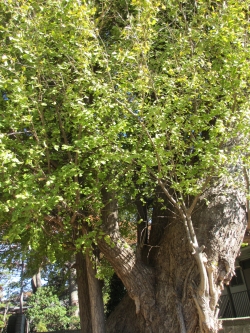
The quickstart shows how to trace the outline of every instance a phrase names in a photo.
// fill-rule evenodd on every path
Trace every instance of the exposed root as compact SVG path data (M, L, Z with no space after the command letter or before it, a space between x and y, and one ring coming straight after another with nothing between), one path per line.
M204 297L196 296L193 290L192 294L198 313L199 318L199 322L200 332L205 333L210 332L214 332L216 331L215 324L214 315L214 311L211 310L209 304L209 297Z
M187 292L187 285L188 279L195 265L195 263L193 262L189 269L185 278L183 290L182 302L183 304L186 298Z
M200 278L199 285L192 290L193 299L197 309L199 321L199 328L201 333L211 333L216 331L217 327L217 319L215 315L219 292L214 284L214 267L208 264L208 258L204 252L205 246L199 246L195 231L194 229L190 211L186 209L184 202L182 207L177 207L184 224L188 241L198 269ZM192 271L193 267L190 267L185 278L184 285L184 289L182 298L182 302L185 301L186 297L187 282ZM225 261L226 271L230 271L230 266ZM179 315L180 326L182 330L181 317Z
M199 271L200 275L200 282L199 286L198 291L200 297L208 296L209 294L209 287L208 278L206 270L205 265L207 262L207 258L205 254L205 253L200 252L200 248L196 247L195 248L195 252L194 257L198 266Z
M139 297L134 297L134 300L136 308L136 314L139 314L140 312L140 302Z
M220 310L218 306L215 311L215 319L218 319L219 312Z
M176 310L179 323L180 327L180 332L182 333L186 333L186 328L183 315L182 306L178 299L176 301Z
M218 293L215 289L214 286L213 275L214 269L212 265L207 265L206 267L207 271L209 284L210 302L210 308L213 312L214 311L217 304L218 298Z

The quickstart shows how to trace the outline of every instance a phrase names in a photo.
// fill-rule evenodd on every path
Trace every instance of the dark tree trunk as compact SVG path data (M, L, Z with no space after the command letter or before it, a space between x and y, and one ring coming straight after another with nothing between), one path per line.
M191 247L185 224L178 211L172 209L160 210L159 203L155 204L154 209L151 233L149 237L147 263L141 261L125 241L121 238L117 229L111 234L109 219L112 218L111 222L114 226L117 214L115 205L106 205L104 218L103 229L110 235L113 245L111 249L103 239L97 244L112 265L128 291L128 296L124 298L107 320L107 333L168 333L216 332L219 328L217 319L218 311L217 306L220 294L224 283L228 283L234 273L234 262L239 250L246 228L245 199L241 192L223 185L213 187L202 197L197 202L196 209L192 212L191 217L196 241L194 249ZM159 197L164 194L158 191Z
M76 255L76 263L77 279L78 289L79 305L80 317L81 329L81 333L92 333L91 312L89 293L86 262L85 257L82 253L83 252L78 252Z
M95 277L96 273L96 271L93 267L93 263L91 261L89 254L86 254L86 259L87 273L88 283L90 302L91 315L92 325L92 332L95 333L105 333L106 329L105 328L105 323L104 308L102 296L102 291L101 282Z

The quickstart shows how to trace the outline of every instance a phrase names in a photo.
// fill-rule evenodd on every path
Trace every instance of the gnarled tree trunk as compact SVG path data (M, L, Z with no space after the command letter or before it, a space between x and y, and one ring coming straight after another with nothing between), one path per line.
M107 333L119 332L128 333L162 333L169 332L173 333L214 332L218 331L218 301L224 283L228 283L234 273L234 261L239 252L240 244L243 238L246 226L245 198L241 192L225 186L216 184L196 201L195 209L189 214L186 210L185 221L179 211L171 206L165 195L164 190L158 188L156 196L164 199L167 209L162 210L162 203L155 201L152 221L152 225L147 248L147 255L137 256L127 243L121 238L117 225L117 208L115 202L107 199L103 216L103 229L110 237L113 243L112 249L102 238L97 244L112 265L128 291L128 295L118 306L107 322ZM184 223L189 223L189 230ZM190 229L193 234L188 236Z

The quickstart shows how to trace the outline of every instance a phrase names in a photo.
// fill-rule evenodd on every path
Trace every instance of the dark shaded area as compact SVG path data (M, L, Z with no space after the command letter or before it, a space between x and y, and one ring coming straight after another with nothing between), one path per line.
M126 293L126 290L122 282L119 277L115 274L114 274L110 280L110 298L106 306L106 316L108 317L120 302Z
M16 323L17 319L17 317L14 313L14 315L11 315L9 318L7 328L7 333L11 333L15 332Z
M111 313L107 320L107 326L106 324L107 333L139 333L140 331L137 325L138 316L136 315L135 306L135 305L132 299L126 294L113 313ZM140 314L139 317L141 317Z

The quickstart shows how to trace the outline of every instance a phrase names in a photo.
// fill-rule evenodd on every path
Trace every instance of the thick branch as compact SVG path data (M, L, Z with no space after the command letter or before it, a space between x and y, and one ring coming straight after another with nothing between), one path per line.
M100 250L110 263L126 288L130 297L136 302L136 311L141 311L146 320L151 317L150 312L154 303L155 298L154 289L154 276L151 269L136 258L135 252L132 248L121 236L119 232L117 203L114 191L113 193L109 192L105 189L103 189L102 194L103 199L102 222L103 220L102 229L106 236L102 237L99 237L97 241Z
M103 203L102 216L103 228L107 234L115 236L119 231L118 216L118 212L117 201L115 197L115 192L110 192L105 188L103 189L102 190L102 199Z
M154 306L154 301L155 297L154 290L154 276L152 270L140 261L136 261L136 257L134 252L132 248L120 237L108 237L111 243L109 246L104 238L98 239L98 246L101 251L110 263L114 269L116 273L122 281L127 290L130 297L135 301L137 310L141 308L141 310L145 318L150 318L149 314L152 306Z
M153 274L151 269L139 261L136 261L136 257L134 252L132 248L121 237L115 238L107 237L110 239L111 245L108 245L106 239L102 238L98 240L98 246L101 251L109 261L113 267L116 273L122 281L131 297L133 298L134 294L138 288L139 280L145 284L149 284L149 294L151 289L153 293L153 287L154 279Z

